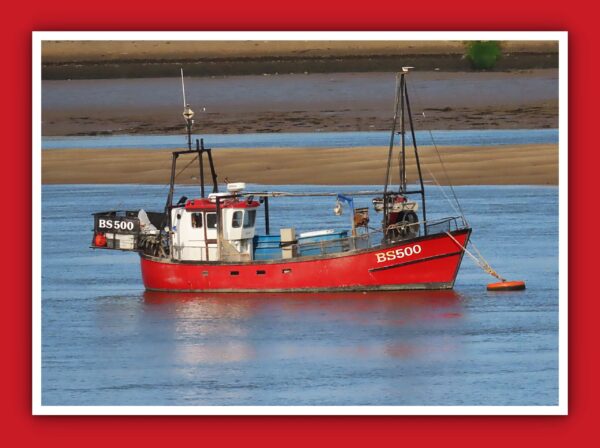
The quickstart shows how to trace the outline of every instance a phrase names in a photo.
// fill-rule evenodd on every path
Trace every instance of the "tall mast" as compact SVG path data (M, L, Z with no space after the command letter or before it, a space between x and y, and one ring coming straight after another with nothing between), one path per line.
M405 83L404 90L404 96L406 100L406 105L409 119L409 123L411 131L411 136L413 144L416 164L420 187L420 191L422 202L422 210L423 220L425 223L427 219L426 214L426 203L424 185L420 163L413 122L408 93ZM427 235L427 227L425 224L424 229L425 235Z
M401 97L400 103L401 117L401 129L400 133L401 137L401 151L399 155L399 193L404 193L406 190L406 167L405 144L405 74L408 70L403 69L403 73L401 75L400 89L401 93L400 97Z
M194 123L193 116L194 116L194 112L186 101L185 88L183 72L183 68L181 68L181 81L182 85L183 107L184 105L183 116L186 123L188 146L188 150L192 151L192 146L191 129Z
M396 77L396 87L394 105L394 112L389 144L389 147L387 161L386 174L384 184L384 195L387 194L388 186L390 182L390 172L393 150L394 143L395 133L398 117L398 111L400 102L401 90L401 74L397 72Z
M391 171L391 166L395 134L398 118L398 111L400 103L400 96L404 94L401 89L401 81L404 75L400 73L396 73L396 87L394 105L394 112L390 136L389 146L386 169L386 174L384 183L383 202L383 219L384 227L387 226L387 206L388 188L390 181Z
M396 89L394 107L394 113L390 137L383 197L384 227L387 226L388 208L388 196L393 196L397 194L421 194L423 221L426 221L426 210L424 186L413 122L405 76L414 67L403 67L401 72L397 73L396 78ZM406 147L406 113L407 113L414 151L416 165L419 181L420 189L415 191L407 191ZM398 156L399 172L399 180L398 193L388 193L391 177L391 167L393 155L394 142L398 120L400 119L401 150ZM425 234L427 234L427 229L425 225Z

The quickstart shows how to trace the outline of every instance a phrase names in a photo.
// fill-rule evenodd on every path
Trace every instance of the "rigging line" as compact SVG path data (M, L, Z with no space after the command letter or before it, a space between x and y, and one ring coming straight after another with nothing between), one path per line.
M455 213L460 214L462 214L461 213L450 199L446 193L444 189L438 181L436 177L433 173L427 166L427 170L434 181L436 185L442 193L443 195L450 205Z
M434 180L437 186L441 191L443 195L453 209L454 213L460 214L460 212L454 205L446 193L443 187L440 185L432 171L428 168L429 173ZM479 250L474 241L473 237L470 237L468 243L472 248L478 257L483 260L485 265L489 266L489 263L485 259L482 254Z
M355 196L366 196L381 195L382 191L378 191L360 190L362 191L322 192L283 192L279 191L265 192L245 192L238 194L246 197L250 196L271 197L277 198L278 197L329 197L341 195L352 197Z
M175 175L175 179L187 169L191 164L195 162L195 161L198 157L198 155L196 155L188 164ZM117 206L112 208L111 211L116 211L120 209L123 204L124 206L124 200L121 200L117 205ZM163 193L162 194L168 190L169 186L170 185L166 184L163 189Z
M427 129L439 160L451 191L455 201L457 205L461 215L464 221L468 224L464 212L456 194L452 183L450 178L448 174L444 163L434 138L431 130Z
M429 173L434 180L438 188L439 188L443 195L450 205L455 213L462 214L455 206L446 193L443 187L440 185L432 171L428 168ZM473 237L470 237L468 243L473 249L476 254L480 259L484 260L485 264L489 266L489 265L479 250L474 242Z
M193 163L198 156L194 156L196 157L185 167L176 174L174 179L175 179ZM163 186L161 193L161 195L164 195L169 189L171 184L167 183Z
M452 183L440 154L439 150L436 143L431 130L427 125L422 127L427 130L429 134L437 155L439 161L442 167L445 176L447 180L453 196L464 222L468 225L468 223L461 205L456 194ZM423 104L418 93L417 88L414 91L414 96L416 99L418 104ZM424 111L420 114L424 118L423 122L427 121L427 117Z
M187 169L193 163L198 159L198 155L196 155L188 164L175 175L175 179Z
M188 164L176 173L173 179L173 183L178 176L180 175L188 168L198 159L199 155L196 155ZM163 192L164 191L166 191L169 187L170 189L170 185L165 185Z

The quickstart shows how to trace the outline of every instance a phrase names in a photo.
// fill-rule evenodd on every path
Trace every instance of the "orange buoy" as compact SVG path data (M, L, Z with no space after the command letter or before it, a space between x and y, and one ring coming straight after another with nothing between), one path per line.
M491 283L487 285L487 291L509 291L522 290L526 289L524 281L502 281L495 283Z
M98 247L105 247L107 244L107 240L104 234L100 233L97 233L95 236L94 241L94 245Z

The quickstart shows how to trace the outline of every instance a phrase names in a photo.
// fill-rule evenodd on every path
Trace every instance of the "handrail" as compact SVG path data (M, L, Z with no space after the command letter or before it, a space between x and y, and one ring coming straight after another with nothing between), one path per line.
M359 234L355 236L350 236L343 238L339 238L327 240L308 242L300 242L286 245L286 247L305 248L323 247L330 246L353 240L365 240L377 235L382 236L383 232L381 229L374 229L371 231ZM388 227L388 229L402 229L406 227L414 226L418 225L420 230L422 224L430 226L453 222L456 229L462 228L460 227L458 222L462 218L459 216L458 216L425 221L419 221L414 223L396 224ZM207 244L199 245L190 245L186 244L185 247L190 248L204 248ZM443 231L438 233L444 233Z
M358 235L327 240L307 242L298 242L288 245L287 248L297 251L298 256L322 255L347 252L359 249L363 249L374 248L383 245L388 241L384 234L383 229L375 228L368 228L367 232L356 234ZM402 235L402 231L411 227L418 226L418 232L404 237L396 235L391 240L397 243L405 239L408 240L423 234L427 235L444 234L450 231L468 227L466 223L460 216L453 216L442 218L412 223L403 223L392 225L387 228L386 233L390 231L399 230L399 235ZM205 249L210 247L210 243L205 242L194 244L174 245L173 250L179 251L185 248L190 249ZM443 225L441 229L436 229L432 232L432 227Z
M372 237L377 235L381 237L383 235L383 231L379 229L374 229L372 231L344 238L313 242L296 243L289 246L299 249L297 250L316 248L315 247L324 249L336 245L341 245L362 240L370 240ZM401 230L414 226L418 226L420 234L422 226L421 225L430 227L441 224L448 223L448 229L454 224L455 229L466 227L466 225L460 216L452 216L454 217L449 217L425 221L420 221L413 223L396 224L388 227L388 230ZM462 226L459 225L459 220L462 221ZM376 247L369 244L369 247ZM444 233L444 231L440 231L439 233Z

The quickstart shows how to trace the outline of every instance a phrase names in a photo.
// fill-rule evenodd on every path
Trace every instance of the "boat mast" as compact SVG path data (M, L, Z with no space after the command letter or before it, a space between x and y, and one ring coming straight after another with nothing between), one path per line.
M400 117L401 125L401 129L400 133L401 137L401 151L399 157L399 193L404 193L406 190L406 167L405 144L405 84L405 74L408 70L408 68L403 68L403 73L401 74L400 87L401 94L400 95L400 101L401 119Z
M384 182L384 195L387 194L388 186L390 182L390 173L391 163L394 143L396 124L397 126L398 112L401 92L400 87L400 80L401 74L397 72L396 79L396 88L394 106L394 113L390 137L388 155L387 159L386 174Z
M422 212L424 224L424 232L427 236L426 213L426 204L424 184L422 174L418 150L416 140L409 98L407 89L405 83L404 88L404 96L406 99L406 105L408 114L412 140L414 149L415 158L419 181L420 187L420 191L422 203Z
M422 175L412 116L406 83L405 76L413 67L403 67L401 72L397 73L396 78L396 90L394 108L394 113L390 137L383 197L383 216L384 229L388 224L388 197L396 194L388 192L390 182L391 170L394 142L398 118L400 118L400 124L401 150L398 157L399 167L399 181L398 194L421 194L423 222L426 222L426 206L424 185ZM407 191L406 148L405 136L406 132L405 125L405 111L407 112L415 157L420 189L415 191ZM425 224L424 229L425 236L427 233L427 227Z
M402 94L401 85L404 74L398 73L396 75L396 88L394 106L394 113L390 137L385 179L384 183L383 200L383 219L384 227L387 226L387 206L388 188L390 181L392 156L397 123L398 119L398 111L400 103L400 97Z
M196 139L195 148L192 147L192 137L191 132L194 121L193 119L194 113L190 106L186 101L185 88L183 73L183 69L181 69L181 76L183 103L184 105L183 116L186 124L187 138L187 150L177 151L172 152L172 157L169 190L165 206L163 222L161 226L161 233L164 229L165 224L170 230L172 226L171 211L173 207L173 199L176 179L179 174L187 169L197 158L199 163L200 187L201 198L205 198L204 159L204 154L207 154L213 186L213 193L218 193L218 185L217 176L212 156L211 148L205 148L203 139ZM196 157L177 174L177 161L180 155L189 155L194 153Z
M183 116L186 122L187 136L188 146L188 150L192 150L191 130L194 123L193 116L194 116L194 112L186 101L185 89L183 72L183 68L181 68L181 74L182 90L184 111L183 112Z

